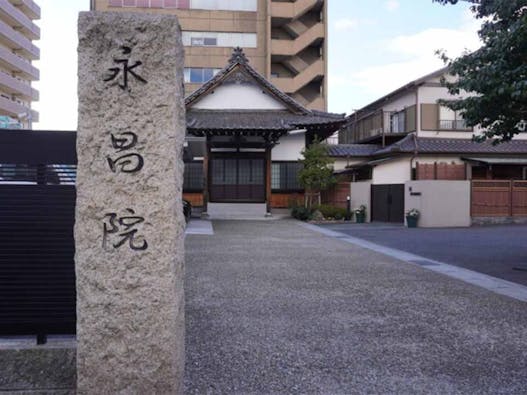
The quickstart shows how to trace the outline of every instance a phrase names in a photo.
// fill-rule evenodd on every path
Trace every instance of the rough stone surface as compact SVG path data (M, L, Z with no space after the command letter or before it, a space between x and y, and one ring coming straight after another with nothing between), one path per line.
M75 386L75 357L76 351L74 346L65 348L55 348L40 346L37 347L18 349L0 349L0 393L32 393L37 390L39 394L59 394L73 393Z
M144 14L84 12L79 17L79 100L77 204L75 232L76 250L78 352L77 356L78 394L134 393L164 394L181 393L184 358L184 295L183 291L184 259L183 235L185 222L181 205L183 165L182 154L185 129L183 78L183 51L180 28L176 17ZM139 153L144 159L144 167L137 169L137 157L128 157L129 163L116 160L120 155ZM128 59L128 87L123 90L125 61L120 59ZM130 132L137 135L137 144L127 150L124 146L134 145ZM130 246L143 247L145 240L148 244L147 250L133 250ZM140 216L145 220L139 223L125 216ZM116 162L112 172L108 158ZM109 233L104 238L103 229L106 224ZM117 214L113 223L107 214ZM124 141L112 141L112 133L115 138Z

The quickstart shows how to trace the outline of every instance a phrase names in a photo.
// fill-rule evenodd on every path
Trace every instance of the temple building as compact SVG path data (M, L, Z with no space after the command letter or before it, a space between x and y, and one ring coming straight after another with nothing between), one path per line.
M335 114L314 110L310 110L280 90L253 68L241 48L236 48L228 64L211 79L186 98L187 120L187 132L184 195L195 206L202 206L206 214L212 205L219 203L252 203L261 205L263 214L271 214L272 208L287 207L290 200L303 194L297 175L301 165L298 161L304 148L317 137L322 140L336 132L345 122L345 114Z

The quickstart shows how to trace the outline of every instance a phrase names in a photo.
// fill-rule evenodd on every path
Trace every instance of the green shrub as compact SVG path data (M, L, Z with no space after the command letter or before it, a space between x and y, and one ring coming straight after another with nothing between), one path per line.
M313 212L313 210L306 208L302 206L296 206L291 209L291 213L292 217L302 221L307 221L312 218L311 217Z
M346 217L347 211L345 208L338 207L324 204L317 207L317 208L322 214L326 219L333 218L331 219L339 220L343 219Z

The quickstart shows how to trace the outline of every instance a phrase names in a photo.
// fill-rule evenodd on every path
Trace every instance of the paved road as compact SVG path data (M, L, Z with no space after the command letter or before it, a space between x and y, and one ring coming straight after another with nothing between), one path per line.
M335 224L322 226L330 229L390 247L413 253L428 258L462 267L521 284L527 285L527 225L517 225L477 227L467 228L413 229L387 224ZM524 267L526 271L519 271L514 268Z
M241 394L300 393L347 394L363 393L492 394L524 394L527 383L527 304L485 290L329 237L298 226L298 222L283 220L270 222L232 221L215 221L213 236L188 235L186 239L186 311L187 327L186 394Z

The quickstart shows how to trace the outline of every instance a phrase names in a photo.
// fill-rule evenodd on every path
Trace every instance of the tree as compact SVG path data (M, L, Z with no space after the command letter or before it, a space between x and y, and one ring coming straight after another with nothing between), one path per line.
M320 206L321 200L320 192L329 188L336 183L336 179L333 173L333 166L334 160L329 156L328 145L315 138L314 142L302 151L303 159L299 161L303 164L303 168L299 172L299 182L306 189L305 200L305 207L312 208L314 198Z
M471 9L477 18L484 22L478 33L483 43L482 47L474 52L465 54L456 59L450 59L443 53L441 57L449 67L450 73L458 78L455 82L444 82L451 95L459 95L460 92L465 91L473 95L468 98L441 102L454 110L459 110L469 126L480 125L484 130L484 135L476 139L482 141L490 137L497 142L510 140L515 134L525 131L527 116L527 0L463 0L472 4ZM442 4L456 4L459 0L432 0Z

